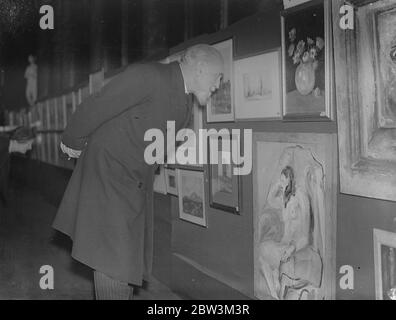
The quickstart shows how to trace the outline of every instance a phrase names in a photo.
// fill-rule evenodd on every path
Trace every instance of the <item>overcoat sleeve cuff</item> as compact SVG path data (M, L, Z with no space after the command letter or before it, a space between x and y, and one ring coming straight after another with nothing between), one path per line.
M62 136L62 143L66 146L74 150L83 150L86 144L87 140L87 138L81 138L79 139L72 137L66 133L65 132Z

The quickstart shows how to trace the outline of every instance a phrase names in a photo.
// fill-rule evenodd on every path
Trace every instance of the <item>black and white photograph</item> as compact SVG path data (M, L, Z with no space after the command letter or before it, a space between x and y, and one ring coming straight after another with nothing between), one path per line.
M315 304L324 300L396 300L396 0L0 0L0 301L86 301L125 300L135 319L192 318L206 314L256 319L268 308L267 301L313 300ZM277 313L283 315L283 306L275 305ZM299 313L292 307L293 318Z

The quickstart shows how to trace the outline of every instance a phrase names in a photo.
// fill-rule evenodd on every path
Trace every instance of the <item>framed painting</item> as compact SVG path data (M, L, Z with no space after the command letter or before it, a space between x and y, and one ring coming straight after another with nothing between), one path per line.
M55 129L58 130L62 130L64 129L63 124L63 104L64 106L63 96L56 98L55 103Z
M193 163L180 164L180 166L190 166L202 168L204 165L199 163L199 150L202 150L203 145L197 145L198 143L203 142L198 139L199 135L199 130L203 128L203 107L199 105L197 100L194 95L190 94L187 99L189 106L192 111L189 119L184 128L180 130L180 134L190 141L195 141L197 144L188 145L178 142L177 148L179 153L180 152L191 152L196 155ZM190 148L190 151L186 150Z
M100 92L102 89L104 85L104 68L102 68L102 69L96 72L89 75L89 95L92 95Z
M376 77L378 85L377 96L378 106L377 110L378 118L378 126L382 128L396 128L396 33L395 29L396 23L396 5L390 6L381 5L373 14L373 32L374 48L375 61Z
M179 206L179 218L183 220L197 224L207 228L207 224L205 208L204 179L203 171L191 170L177 169Z
M70 121L71 117L75 110L73 108L75 104L75 96L73 91L65 96L65 107L66 111L65 120L65 126L67 126L67 123Z
M79 91L74 91L70 94L72 94L72 110L71 115L76 111L77 107L80 102L79 101Z
M43 156L42 161L48 163L49 161L49 145L48 140L49 134L47 133L43 133L42 136L42 142Z
M332 68L332 60L331 1L315 0L284 11L281 16L282 40L283 106L283 116L285 120L332 120L333 116L332 105L333 83Z
M165 170L165 175L166 189L167 193L173 195L177 196L178 194L178 189L177 180L176 171L174 168L166 167Z
M81 90L81 97L83 103L90 95L89 89L89 85L84 86Z
M45 120L45 130L49 130L51 129L50 112L50 100L47 100L45 104L44 112Z
M50 154L50 163L54 165L57 165L58 163L58 145L56 140L57 134L56 132L52 132L49 134L49 138L50 148L49 146Z
M43 130L43 113L44 103L41 102L37 104L37 114L38 120L37 118L38 124L38 130Z
M396 233L386 231L378 229L373 229L374 253L375 279L375 284L376 300L396 300Z
M40 132L41 133L37 133L36 143L36 147L38 156L38 160L43 161L44 161L45 154L44 153L44 144L43 140L44 134Z
M156 171L155 170L153 188L154 192L162 194L166 194L167 193L166 190L165 169L163 165L159 165Z
M234 80L235 88L235 120L261 119L281 119L282 94L281 87L281 50L277 49L258 55L234 61L234 72L235 76Z
M231 134L224 135L220 134L216 134L208 137L208 153L209 189L209 203L211 207L232 213L239 214L240 210L240 180L239 175L234 175L234 170L235 166L232 161ZM239 135L234 135L234 139L238 142L236 143L238 150L240 147ZM217 152L217 158L213 159L213 153ZM240 154L239 149L237 154Z
M48 102L48 110L49 112L48 117L49 115L48 121L49 119L48 125L49 125L48 129L51 130L55 130L56 128L56 117L57 119L56 112L56 99L54 98L55 99L50 99Z
M295 133L254 133L253 160L253 201L254 223L254 294L259 299L298 300L309 300L334 299L335 297L336 241L335 237L336 227L337 172L336 167L336 134Z
M233 89L233 39L229 39L212 45L221 53L224 63L224 72L223 77L221 81L219 89L212 95L207 106L206 105L207 113L207 122L229 122L234 121L234 112Z
M396 19L396 2L389 0L383 0L355 7L355 32L346 32L337 27L334 31L335 73L337 108L340 165L340 188L342 193L350 194L373 198L396 201L396 152L395 143L396 129L394 121L396 113L396 30L394 26ZM340 7L344 1L333 1L333 11ZM339 19L335 15L334 23Z
M61 166L61 162L63 157L63 152L61 151L60 144L61 137L60 136L60 132L59 134L58 132L53 134L54 150L55 153L54 158L54 164L57 166Z

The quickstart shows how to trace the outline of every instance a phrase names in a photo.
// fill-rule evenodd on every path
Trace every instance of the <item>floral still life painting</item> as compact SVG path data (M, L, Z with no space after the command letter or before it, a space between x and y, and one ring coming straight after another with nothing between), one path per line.
M324 7L323 3L317 3L301 10L285 13L282 17L283 41L284 88L284 116L297 116L318 117L329 116L328 107L326 104L328 86L327 73L328 54L329 50L326 38L326 32L328 28L326 26L327 19L325 19L327 12Z
M224 72L221 81L219 89L212 95L210 100L207 106L207 122L225 122L234 120L234 113L233 90L233 39L228 39L228 40L217 43L212 46L217 49L223 57L224 65Z

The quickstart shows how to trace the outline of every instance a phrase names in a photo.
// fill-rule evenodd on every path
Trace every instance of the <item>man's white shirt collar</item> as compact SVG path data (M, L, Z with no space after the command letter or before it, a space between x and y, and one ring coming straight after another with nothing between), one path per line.
M185 78L183 72L183 70L180 63L179 62L179 67L180 67L183 78L184 86L185 90L185 94L189 94L188 90L187 89Z

